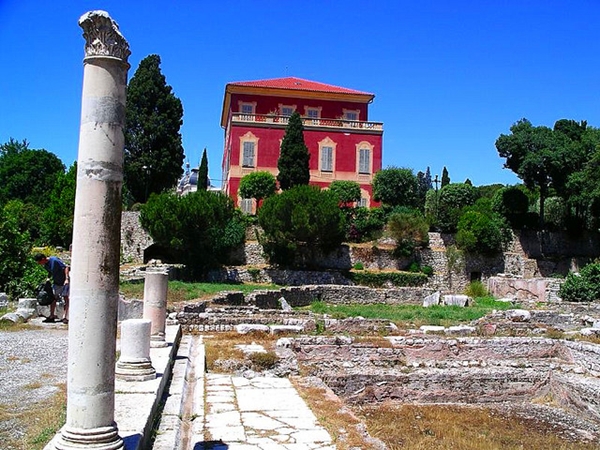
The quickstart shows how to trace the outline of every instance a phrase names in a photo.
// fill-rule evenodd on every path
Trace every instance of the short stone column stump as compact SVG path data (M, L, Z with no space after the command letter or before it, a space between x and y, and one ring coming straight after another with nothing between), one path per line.
M143 319L130 319L122 322L121 327L121 353L115 369L116 378L126 381L145 381L154 379L156 376L156 371L151 362L150 355L150 344L151 320Z

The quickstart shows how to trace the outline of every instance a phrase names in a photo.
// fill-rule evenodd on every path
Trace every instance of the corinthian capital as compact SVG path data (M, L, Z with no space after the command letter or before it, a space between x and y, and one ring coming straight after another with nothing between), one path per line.
M81 16L78 23L83 30L83 36L86 40L85 51L85 57L96 56L108 56L118 58L126 62L130 54L129 44L120 32L118 25L105 11L90 11Z

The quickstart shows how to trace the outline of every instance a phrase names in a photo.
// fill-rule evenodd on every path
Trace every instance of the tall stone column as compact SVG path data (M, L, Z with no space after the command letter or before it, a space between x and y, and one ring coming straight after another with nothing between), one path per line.
M152 325L151 330L151 339L150 344L152 348L166 347L168 345L165 339L167 299L168 287L168 273L155 271L147 271L145 275L144 290L144 297L143 318L151 320Z
M66 422L54 446L61 450L91 448L98 450L122 449L124 445L114 419L115 399L115 362L119 274L120 233L125 111L129 45L119 31L118 26L105 11L92 11L83 15L79 20L86 42L85 49L83 86L72 253L67 388L67 413Z

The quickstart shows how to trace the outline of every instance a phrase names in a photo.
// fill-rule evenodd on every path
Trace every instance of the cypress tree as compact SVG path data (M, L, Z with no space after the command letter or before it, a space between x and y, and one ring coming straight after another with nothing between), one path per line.
M129 83L127 97L124 160L124 176L127 189L136 202L145 202L150 193L158 193L174 187L183 172L184 153L180 131L183 121L183 109L181 101L173 94L171 86L166 84L166 80L160 69L160 57L156 55L149 55L141 61L139 66Z
M208 169L208 165L207 152L205 147L204 149L198 175L198 190L205 190L209 187Z
M442 174L441 183L441 188L445 187L446 185L450 184L450 178L446 167L444 166Z
M304 141L302 121L299 112L294 112L290 117L281 146L280 156L278 160L278 168L279 172L277 179L282 190L287 190L295 186L302 185L308 185L310 177L309 166L309 161L310 155Z

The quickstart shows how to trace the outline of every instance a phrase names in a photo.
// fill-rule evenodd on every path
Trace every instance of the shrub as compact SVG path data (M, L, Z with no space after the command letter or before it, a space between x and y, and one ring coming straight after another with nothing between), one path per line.
M489 295L489 293L487 289L481 281L471 281L466 288L464 293L470 297L473 298L485 297Z
M249 358L252 363L254 369L259 371L272 369L276 365L279 360L278 356L274 352L268 351L270 352L258 352L250 354Z
M363 271L359 272L350 272L350 279L357 284L373 287L381 287L389 284L400 287L413 286L421 286L427 282L427 277L424 273L401 272L380 272Z
M353 181L343 180L333 180L330 185L328 189L335 195L341 205L350 206L355 202L359 201L361 197L361 193L360 186L357 182Z
M349 242L362 242L374 240L382 234L385 224L386 212L381 208L374 208L370 209L363 207L348 209L347 222L348 224L346 236Z
M229 251L243 243L245 232L245 225L240 213L235 210L232 199L220 193L200 190L184 196L166 193L157 195L153 193L147 203L141 207L140 221L143 227L150 233L156 244L167 250L172 262L185 263L188 276L194 277L219 264L227 262Z
M364 264L362 262L358 262L354 264L353 267L356 270L363 270L364 268Z
M25 269L32 261L30 256L31 246L28 232L21 232L18 227L17 219L7 214L2 207L0 209L0 255L3 255L0 259L0 291L7 292L11 298L17 299L16 287L18 282L25 274Z
M318 253L327 253L337 248L343 241L345 230L345 222L336 197L330 191L321 191L318 187L300 185L285 191L281 194L266 199L258 214L259 223L264 232L260 239L263 248L271 263L287 266L313 266Z
M573 273L569 273L559 290L559 295L564 301L577 302L591 302L600 299L600 263L591 263L582 268L579 274Z
M393 213L389 218L388 223L388 228L389 234L396 240L396 254L399 256L409 256L413 253L415 248L420 247L427 247L429 240L428 234L429 228L428 223L419 211L413 210L405 210L405 211Z
M462 183L453 183L445 186L437 192L432 190L427 193L425 207L426 213L436 228L443 232L455 232L463 207L472 205L475 201L476 197L476 191L474 187L468 184Z
M421 267L421 272L428 276L429 277L433 275L434 271L432 267L428 265L426 265Z
M502 227L501 223L497 219L477 210L469 210L464 213L459 220L456 240L458 247L467 252L474 253L492 254L501 251L504 240Z

